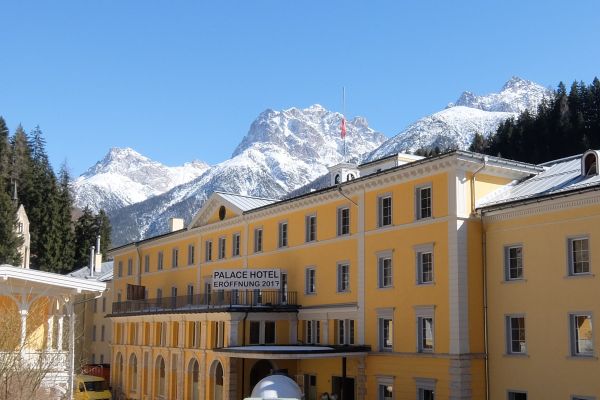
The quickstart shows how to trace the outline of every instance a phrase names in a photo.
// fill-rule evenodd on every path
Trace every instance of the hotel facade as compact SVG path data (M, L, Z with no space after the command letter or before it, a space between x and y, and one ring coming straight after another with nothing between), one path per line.
M112 320L112 385L122 397L134 399L240 399L250 396L254 384L273 371L281 371L296 380L308 400L319 399L325 392L346 399L600 399L600 367L592 328L594 316L600 314L596 253L592 247L599 233L598 153L594 151L545 165L534 165L462 151L457 151L425 159L400 154L358 166L343 163L330 168L331 186L283 201L214 192L186 228L172 222L172 232L111 250L114 261ZM265 273L260 289L234 288L241 270ZM229 284L218 278L234 272Z

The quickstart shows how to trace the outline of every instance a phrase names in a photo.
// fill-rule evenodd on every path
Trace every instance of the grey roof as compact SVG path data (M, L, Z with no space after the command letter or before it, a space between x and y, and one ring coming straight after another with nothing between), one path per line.
M95 273L94 276L90 276L90 270L89 266L85 266L72 272L66 275L73 277L87 279L92 279L104 282L112 279L113 271L113 261L110 261L101 263L101 268L100 273Z
M261 207L272 204L280 200L275 199L271 199L241 195L223 192L214 192L219 194L223 198L244 212L252 209Z
M543 172L518 182L514 182L509 185L489 194L479 201L476 207L481 208L496 206L506 203L511 203L517 201L527 200L591 187L600 185L600 175L586 176L581 175L581 155L577 155L541 164L544 168Z

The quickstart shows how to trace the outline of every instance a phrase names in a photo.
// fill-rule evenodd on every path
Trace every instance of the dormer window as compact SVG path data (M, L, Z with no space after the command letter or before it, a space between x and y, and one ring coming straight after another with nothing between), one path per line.
M340 183L340 174L336 174L335 177L335 183L336 185Z
M349 181L355 179L355 175L351 173L350 172L347 176L347 181Z
M598 152L593 150L589 150L582 156L582 176L594 176L599 175L598 164Z

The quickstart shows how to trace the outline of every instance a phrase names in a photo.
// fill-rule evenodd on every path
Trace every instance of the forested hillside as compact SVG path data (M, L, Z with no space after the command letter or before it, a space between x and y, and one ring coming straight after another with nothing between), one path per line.
M23 241L16 231L16 209L22 203L30 220L31 247L31 268L55 272L64 273L86 264L90 246L94 245L96 234L103 235L103 253L110 245L110 225L105 212L94 215L86 209L78 220L73 220L73 198L70 187L71 181L66 163L56 175L49 162L45 140L39 125L27 134L20 124L11 136L4 118L0 117L0 264L19 265L20 256L17 250Z
M600 80L594 78L593 82L588 85L583 82L573 82L569 89L561 82L552 97L543 101L535 114L526 110L515 119L509 119L499 126L497 132L486 140L482 135L476 135L470 150L491 155L499 155L503 157L536 164L581 153L590 148L600 149Z

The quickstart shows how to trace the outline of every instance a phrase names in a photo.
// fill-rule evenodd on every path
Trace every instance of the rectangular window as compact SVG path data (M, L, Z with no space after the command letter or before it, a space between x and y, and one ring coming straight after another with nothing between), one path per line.
M254 231L254 251L255 253L260 252L262 252L263 248L263 229L261 228L256 228Z
M162 270L163 268L164 260L164 256L162 251L161 250L158 254L157 268L158 270Z
M96 325L93 325L92 330L92 341L96 341Z
M105 341L105 327L103 324L101 327L101 341Z
M316 215L308 215L310 216L306 216L305 223L305 241L308 242L316 241L317 235L317 219Z
M275 330L276 326L274 321L265 321L264 326L264 344L275 344L276 340L275 339Z
M219 237L218 248L218 257L219 259L223 259L225 258L226 250L226 239L225 237L221 237L220 239Z
M280 248L289 246L288 245L288 226L287 222L281 222L279 223L278 236L278 247Z
M571 340L572 356L593 356L594 352L593 340L592 319L591 314L570 314L571 336Z
M350 234L350 210L348 207L344 207L337 210L337 235L339 236L346 235Z
M118 266L117 269L117 273L118 277L122 277L123 272L123 268L122 261L119 261L117 265Z
M508 400L527 400L527 393L523 392L508 391Z
M308 294L312 294L316 293L316 272L315 268L307 268L305 274L306 272L305 283L305 293Z
M235 257L239 256L240 254L240 235L239 233L235 233L232 237L232 256Z
M98 308L98 299L94 299L93 306L93 312L96 313Z
M575 238L569 239L569 275L590 274L589 249L589 240L586 236L581 238Z
M350 345L354 344L354 320L344 319L346 320L336 320L336 326L335 324L336 334L336 344L341 345Z
M419 335L418 340L419 340L418 351L421 352L433 352L434 346L434 338L433 317L418 317L418 331Z
M379 318L379 351L391 351L393 348L393 322L391 318Z
M506 246L505 249L505 280L518 280L523 279L523 250L522 246Z
M307 320L306 323L305 339L307 344L320 344L320 321L316 320Z
M418 399L421 400L434 400L435 398L434 391L433 389L429 389L419 388L418 391Z
M144 272L148 273L149 271L150 273L150 257L149 255L145 255L144 260Z
M162 289L158 288L156 292L157 294L156 293L156 297L158 300L162 299Z
M416 189L416 206L417 211L416 215L417 219L424 219L432 217L432 189L430 185L425 187L420 187Z
M188 247L188 258L187 256L188 265L193 265L195 262L195 247L193 244L189 244Z
M259 344L260 342L260 321L250 321L250 329L249 344Z
M381 288L391 287L393 282L392 279L392 261L391 256L382 256L378 257L378 287Z
M128 260L127 267L127 271L129 276L132 275L133 271L133 261L130 257Z
M433 253L430 251L417 251L417 280L418 284L424 284L433 283Z
M205 243L205 261L207 262L212 261L212 242L211 240L207 240Z
M106 299L104 296L102 299L102 312L106 312Z
M350 289L350 281L349 268L349 264L345 263L341 263L337 265L337 292L348 292Z
M526 354L527 350L526 349L525 324L525 318L522 316L506 316L506 339L507 337L506 349L508 354Z
M172 268L177 268L178 266L178 249L174 248L173 250L172 248Z
M392 400L393 398L393 386L391 385L383 384L379 384L378 387L378 400Z
M392 224L392 197L389 195L385 196L378 197L378 227L388 226Z
M188 284L187 289L187 303L189 304L193 304L194 302L194 287L192 284Z

